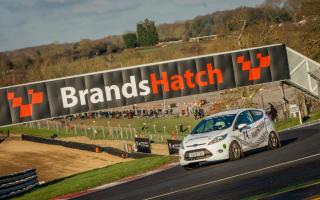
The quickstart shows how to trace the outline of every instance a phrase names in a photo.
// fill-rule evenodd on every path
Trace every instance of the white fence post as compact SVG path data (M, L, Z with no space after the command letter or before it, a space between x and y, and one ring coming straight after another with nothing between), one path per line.
M104 139L106 139L105 133L105 129L104 128L106 127L102 127L102 128Z
M56 127L56 131L58 134L58 123L57 122L55 123Z
M125 130L127 141L129 139L128 136L128 129L126 127Z

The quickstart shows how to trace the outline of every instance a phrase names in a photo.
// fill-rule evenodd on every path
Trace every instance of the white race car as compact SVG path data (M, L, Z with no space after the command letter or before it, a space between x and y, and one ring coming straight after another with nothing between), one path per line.
M185 169L193 168L202 162L217 161L230 159L231 160L236 160L242 158L244 152L255 149L268 146L271 150L281 146L279 137L271 121L263 109L248 108L246 109L239 109L218 113L205 118L194 128L190 134L183 139L179 149L180 163Z

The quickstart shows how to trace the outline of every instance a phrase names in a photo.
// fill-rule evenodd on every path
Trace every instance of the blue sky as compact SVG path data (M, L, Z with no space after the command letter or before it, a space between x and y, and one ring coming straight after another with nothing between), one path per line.
M0 0L0 51L3 51L55 42L74 42L84 38L93 39L101 38L113 34L121 34L127 31L135 30L136 23L146 18L153 20L158 24L163 23L169 23L181 20L190 19L196 16L208 14L218 10L232 9L241 6L255 6L263 2L263 0Z

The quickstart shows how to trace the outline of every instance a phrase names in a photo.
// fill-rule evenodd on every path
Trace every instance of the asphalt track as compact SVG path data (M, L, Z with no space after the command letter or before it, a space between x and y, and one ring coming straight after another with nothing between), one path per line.
M131 199L129 200L142 199L172 199L176 200L197 199L201 200L210 199L242 199L265 193L273 192L286 187L311 182L320 179L320 124L316 124L308 127L282 132L280 136L282 147L273 151L262 149L257 152L252 152L248 154L241 160L230 162L211 163L186 172L180 165L156 174L106 189L75 198L83 200L88 199L93 200L105 199L110 200ZM320 194L320 189L319 184L311 187L303 192L296 195L293 192L289 199L298 199L315 196ZM267 199L273 199L272 197Z

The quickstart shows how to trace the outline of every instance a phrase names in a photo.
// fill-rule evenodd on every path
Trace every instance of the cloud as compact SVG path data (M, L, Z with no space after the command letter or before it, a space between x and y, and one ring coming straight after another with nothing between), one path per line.
M73 6L88 0L4 0L0 2L0 7L2 6L13 12L28 11L32 10L47 9L53 9L67 7Z
M119 34L135 29L136 23L147 18L155 20L157 24L162 23L169 23L180 20L189 19L199 15L211 13L217 10L230 9L238 6L247 5L254 5L262 2L264 0L223 0L155 0L0 0L0 24L1 28L0 41L0 51L49 43L56 41L63 42L71 42L86 38L94 39L106 36L112 34Z
M98 14L119 13L134 9L135 9L141 5L140 0L121 0L123 1L115 0L107 0L109 1L101 0L90 0L92 1L87 1L80 4L75 5L72 9L72 11L76 14Z
M201 4L202 5L207 2L208 2L210 1L198 0L174 0L174 3L181 5L197 5Z

